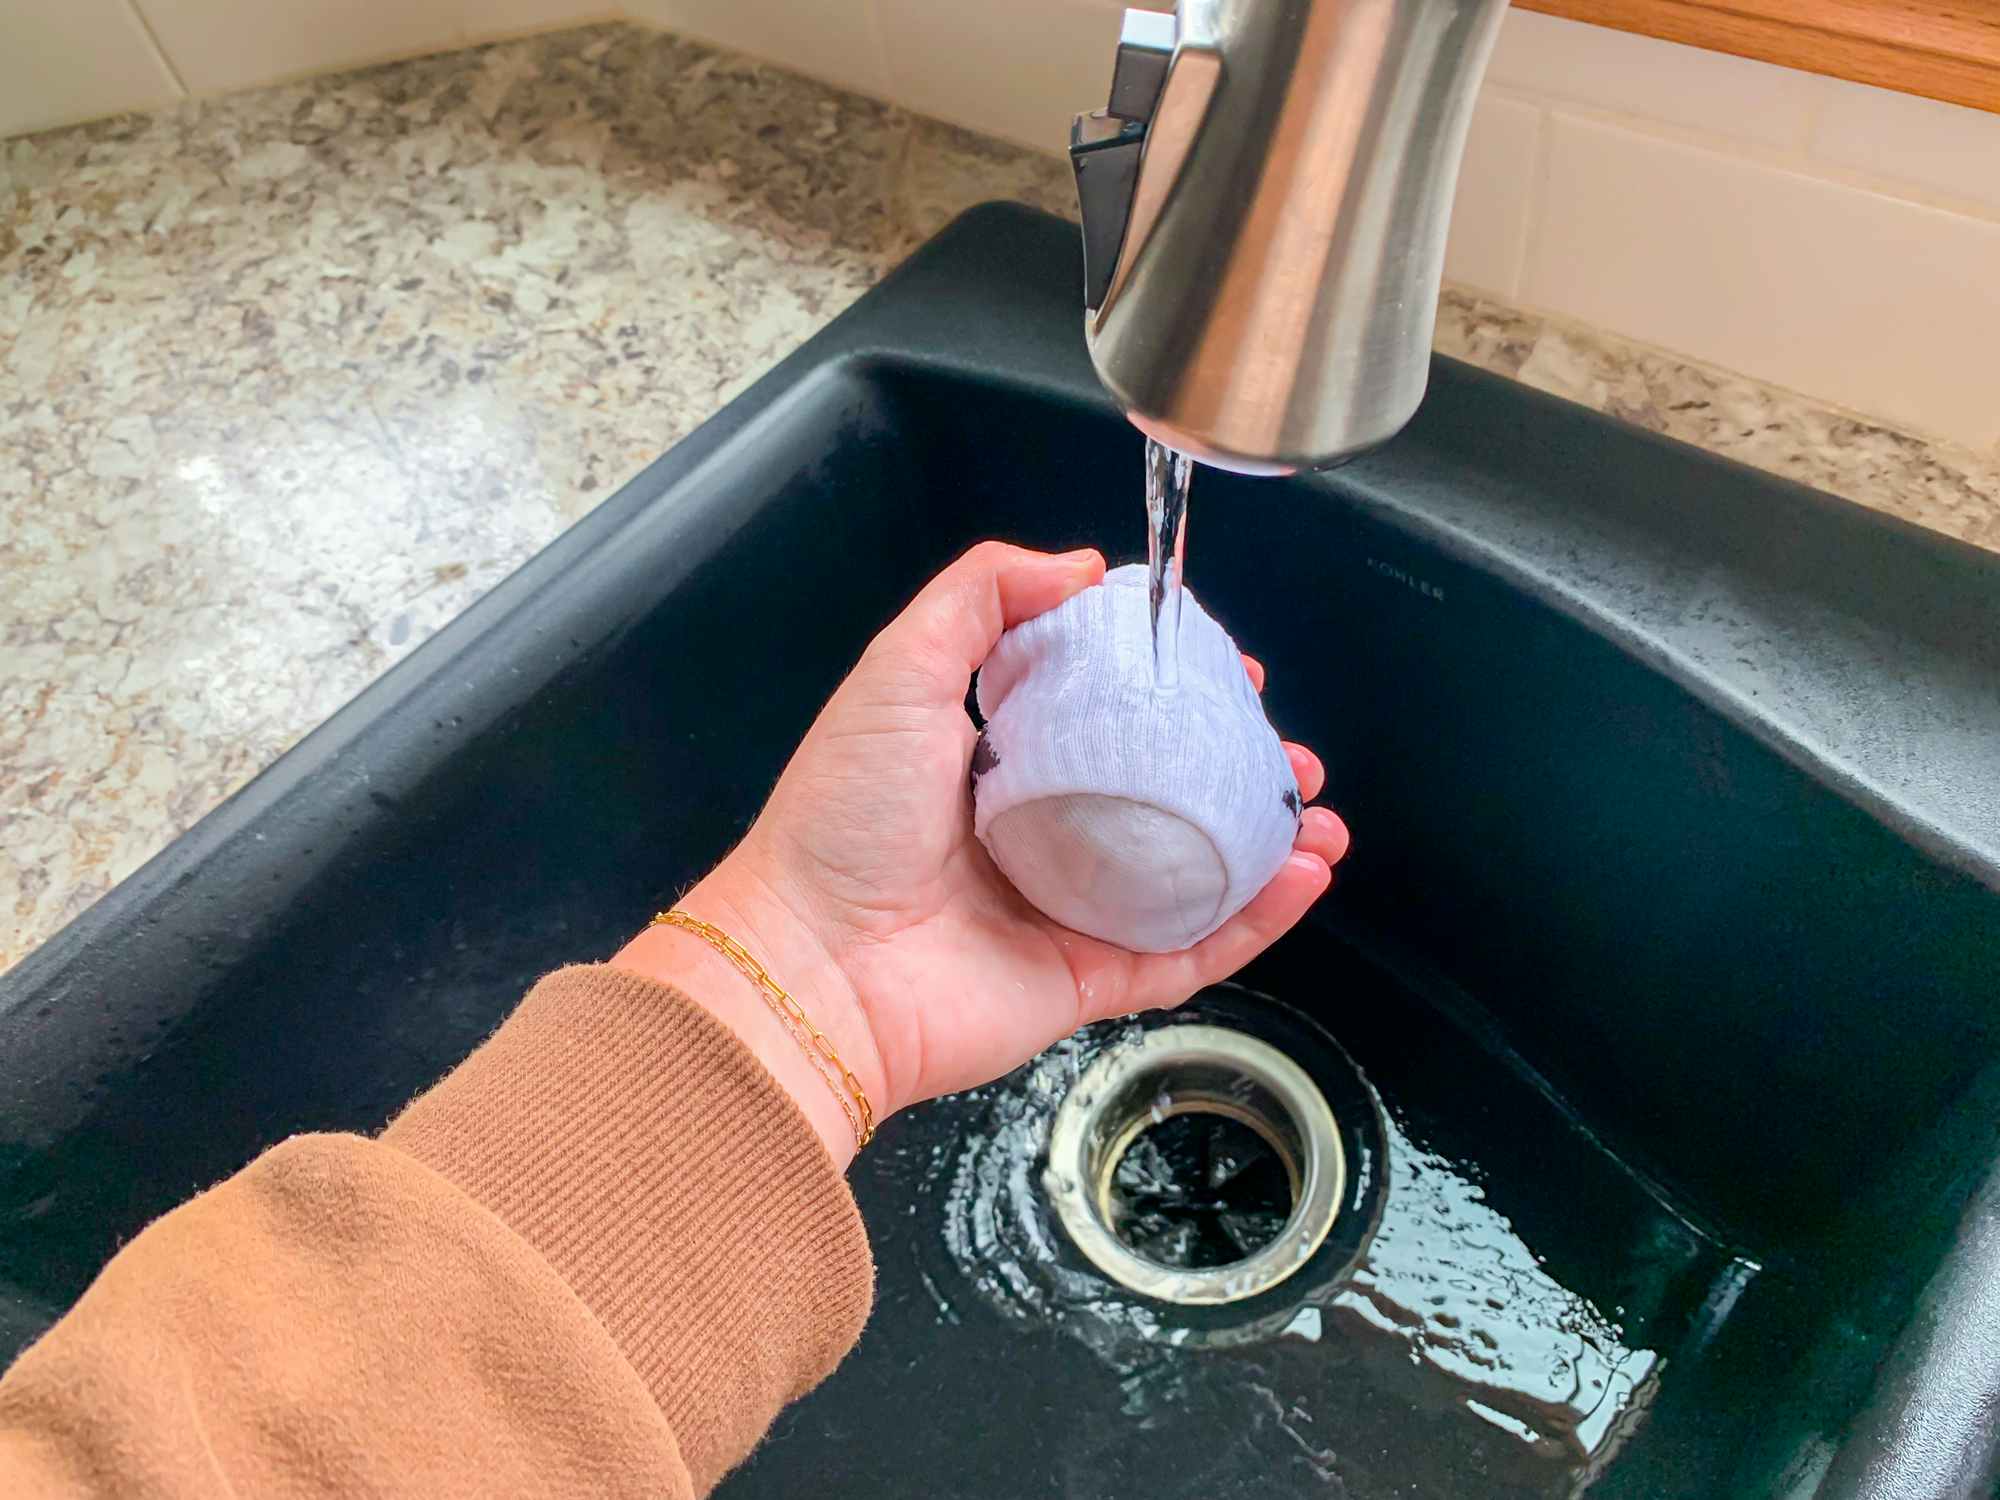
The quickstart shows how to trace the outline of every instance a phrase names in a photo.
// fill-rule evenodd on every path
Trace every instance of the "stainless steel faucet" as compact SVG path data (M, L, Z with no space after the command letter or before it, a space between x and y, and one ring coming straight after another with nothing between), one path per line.
M1216 466L1270 474L1337 463L1396 434L1416 410L1425 390L1448 219L1473 102L1507 0L1181 0L1175 14L1127 10L1108 108L1076 117L1071 146L1083 218L1088 339L1098 374L1138 427L1172 447Z

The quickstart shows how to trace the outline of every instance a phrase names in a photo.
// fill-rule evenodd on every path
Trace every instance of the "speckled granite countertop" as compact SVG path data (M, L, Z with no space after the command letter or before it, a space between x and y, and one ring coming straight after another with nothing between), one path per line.
M1070 211L1065 166L669 36L619 26L582 29L0 144L0 968L21 957L834 315L962 207L999 196ZM1750 382L1453 293L1442 310L1440 348L1564 395L1987 546L2000 547L2000 465L1849 418Z

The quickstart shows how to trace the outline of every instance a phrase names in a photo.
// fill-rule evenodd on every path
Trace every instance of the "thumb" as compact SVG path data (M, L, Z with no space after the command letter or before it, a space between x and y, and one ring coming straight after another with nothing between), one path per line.
M970 676L990 653L1004 631L1050 609L1104 579L1105 559L1093 548L1052 555L990 540L976 545L937 576L877 639L876 646L917 669L929 694L941 702L956 703L963 699Z

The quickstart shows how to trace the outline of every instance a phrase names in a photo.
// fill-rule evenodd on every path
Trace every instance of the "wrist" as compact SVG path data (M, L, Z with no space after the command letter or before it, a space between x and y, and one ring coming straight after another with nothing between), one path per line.
M865 1092L878 1125L888 1112L881 1065L864 1007L826 943L781 890L738 851L684 896L678 907L729 935L758 961L824 1035ZM756 983L694 932L658 924L637 935L613 960L614 965L679 987L731 1029L793 1098L837 1165L844 1168L857 1151L855 1124L842 1103L818 1065L811 1041L788 1026Z

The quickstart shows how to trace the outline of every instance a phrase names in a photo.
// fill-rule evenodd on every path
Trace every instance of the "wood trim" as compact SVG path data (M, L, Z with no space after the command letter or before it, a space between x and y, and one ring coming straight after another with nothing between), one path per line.
M1596 24L2000 113L2000 0L1512 0L1520 8Z

